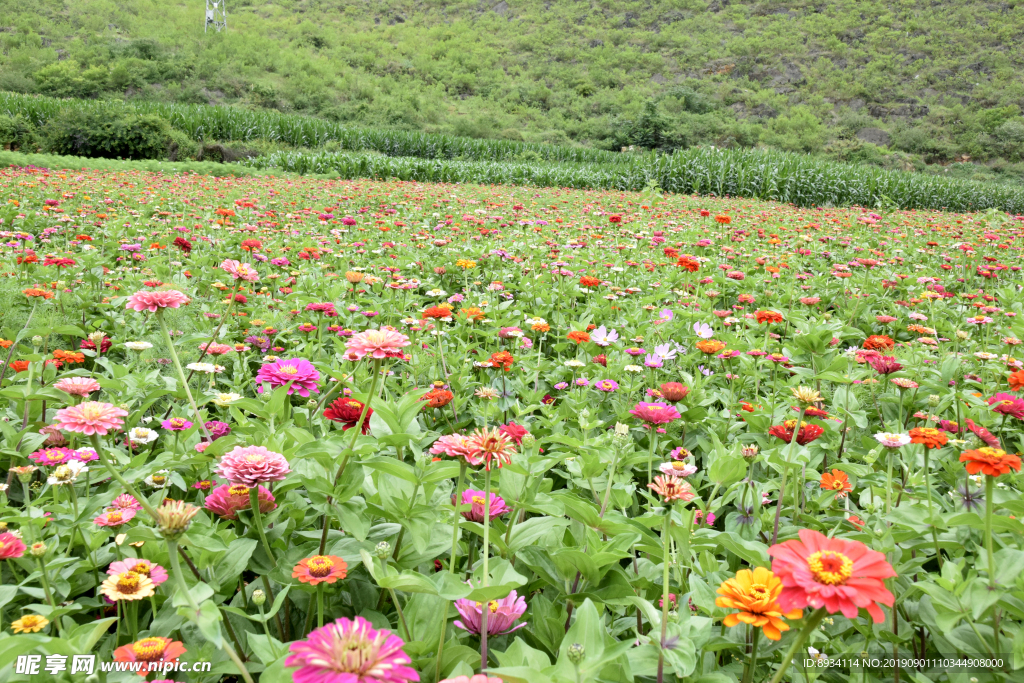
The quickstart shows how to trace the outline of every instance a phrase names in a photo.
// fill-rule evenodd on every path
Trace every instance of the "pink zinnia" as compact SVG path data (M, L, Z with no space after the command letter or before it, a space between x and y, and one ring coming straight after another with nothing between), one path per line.
M680 413L672 406L661 403L657 403L639 402L629 413L649 424L667 424L681 417Z
M998 393L987 399L987 403L991 406L993 411L1019 419L1024 419L1024 400L1011 394L1005 393Z
M65 431L82 433L88 436L95 435L105 435L109 432L119 430L124 424L121 418L127 416L128 412L118 407L108 403L89 401L76 406L69 407L56 411L54 427Z
M11 532L0 533L0 560L4 560L22 557L26 549L26 545L16 535Z
M777 601L784 612L796 609L825 607L831 615L840 610L849 620L857 617L859 608L865 608L876 624L886 619L878 603L891 607L894 603L894 595L885 587L884 580L897 575L882 553L868 548L860 542L828 537L814 530L802 529L799 533L800 539L773 545L767 553L774 558L771 569L782 581L784 588Z
M251 506L249 487L239 484L233 485L221 485L214 489L207 497L204 504L205 508L225 519L233 520L237 518L237 513L241 510L249 510ZM265 513L272 511L277 507L274 497L268 489L261 486L257 488L260 512Z
M168 580L168 572L161 566L153 563L148 560L141 558L126 558L125 560L113 562L107 569L107 574L115 576L125 572L129 572L147 577L153 582L154 586L158 586Z
M55 382L54 387L59 390L74 396L84 397L90 393L101 389L100 385L95 379L84 377L68 377Z
M110 527L118 527L130 521L137 513L135 509L120 509L106 512L94 518L94 523L99 526Z
M460 507L462 516L466 519L473 522L482 523L484 519L485 504L486 500L484 496L489 494L490 498L489 518L493 519L508 512L508 508L502 498L492 493L488 494L479 490L468 489L463 492ZM471 509L466 509L466 505L471 505Z
M222 457L215 471L219 475L234 484L241 484L250 488L266 482L283 480L290 471L288 463L284 456L260 446L237 446Z
M253 282L259 279L258 273L251 265L242 263L236 260L229 259L221 263L220 267L231 275L235 279L249 282Z
M525 626L526 622L514 625L515 621L525 613L527 606L524 598L519 596L514 589L508 596L500 600L491 600L487 606L489 610L487 626L488 636L495 636L509 633ZM463 621L455 620L454 625L474 634L480 633L482 611L484 607L483 603L464 599L455 600L455 605Z
M163 429L171 431L183 431L192 427L193 423L183 418L175 417L163 421L161 425Z
M351 360L359 360L368 355L375 359L394 358L401 358L405 355L400 349L411 344L410 340L404 335L396 331L384 329L368 330L354 335L347 340L346 345L347 352L345 357Z
M343 618L312 631L306 640L292 643L289 647L290 653L285 662L285 667L298 669L292 675L294 683L407 683L420 681L419 674L409 666L411 659L403 650L404 641L386 629L377 630L365 619L357 616L352 620Z
M178 308L189 303L190 299L180 291L174 290L165 290L161 291L141 291L131 295L125 307L140 312L147 310L153 312L166 308Z
M436 455L442 455L463 460L468 460L472 453L470 442L468 437L458 434L441 436L432 446L430 450L431 454Z
M135 497L130 494L121 494L114 499L108 508L108 510L116 509L121 510L139 510L143 508Z
M318 394L317 382L320 378L320 374L310 362L304 359L290 359L262 365L255 379L258 393L264 392L262 384L266 383L275 388L292 383L287 392L289 395L296 393L303 397L308 397L311 391Z

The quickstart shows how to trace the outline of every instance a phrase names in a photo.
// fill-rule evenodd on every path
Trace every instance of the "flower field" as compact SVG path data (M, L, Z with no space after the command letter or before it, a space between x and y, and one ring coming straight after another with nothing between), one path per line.
M611 191L296 178L164 175L133 170L58 171L32 167L0 170L0 468L0 676L5 680L144 680L327 683L510 683L1014 680L1024 666L1024 507L1020 494L1024 404L1021 244L1024 215L799 207L759 201ZM119 664L121 671L72 669L76 653Z

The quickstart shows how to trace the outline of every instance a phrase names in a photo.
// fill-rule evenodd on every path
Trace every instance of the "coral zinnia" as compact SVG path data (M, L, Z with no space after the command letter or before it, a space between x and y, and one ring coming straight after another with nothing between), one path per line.
M330 404L323 414L325 418L342 424L342 429L346 431L356 426L365 407L363 403L355 399L342 397L337 399ZM370 430L370 418L374 411L369 407L361 429L361 434L368 434Z
M114 652L114 660L118 662L176 662L187 650L180 641L173 641L169 638L161 637L148 637L135 642L118 648ZM149 671L147 666L142 666L138 672L142 677L148 675Z
M836 492L836 497L844 497L852 490L852 486L849 481L848 476L845 472L834 468L831 473L823 473L821 477L820 484L821 489L831 490Z
M293 676L294 683L404 683L420 681L418 673L409 666L411 659L403 652L404 641L385 629L377 630L365 619L357 616L354 620L343 618L312 631L305 641L290 643L290 653L284 664L290 668L298 667Z
M456 434L441 436L431 447L430 452L434 455L444 455L469 462L472 451L469 438L463 435Z
M491 470L492 464L496 462L498 467L511 462L511 454L516 450L512 439L497 428L480 428L473 432L468 438L466 442L469 452L465 460L471 465L477 465L484 464L487 470Z
M123 600L131 601L144 599L154 594L154 583L149 577L129 571L125 571L112 576L101 583L100 592L112 601Z
M812 442L821 436L824 431L822 427L802 421L797 435L796 440L799 445L805 445ZM782 425L772 426L769 430L769 435L779 438L787 443L791 442L793 438L793 432L796 427L796 420L786 420Z
M124 423L120 418L127 416L128 412L109 403L91 401L69 407L56 411L54 427L65 431L81 433L88 436L95 435L105 435L109 432L118 430Z
M205 499L204 507L224 519L235 520L239 510L249 510L251 507L250 488L242 484L217 486ZM277 507L274 497L268 489L261 486L258 489L258 497L260 512L265 513L272 511Z
M260 446L238 446L223 455L215 471L220 476L235 484L241 484L250 488L266 482L283 480L290 471L288 463L284 456Z
M768 310L760 310L755 313L757 324L767 324L783 322L784 319L781 313Z
M324 582L331 584L347 576L347 564L342 558L331 555L316 555L311 557L300 560L293 569L292 578L296 578L301 582L314 586Z
M262 365L255 379L258 393L263 393L262 383L266 383L275 388L291 384L287 391L289 395L296 393L303 397L308 397L311 391L318 393L317 382L320 378L320 374L308 360L302 359L290 359Z
M433 389L419 399L427 404L423 408L441 408L447 405L453 400L454 396L452 392L445 389Z
M190 299L180 291L174 290L166 290L162 291L141 291L131 295L125 307L139 312L147 310L153 312L166 308L178 308L189 303Z
M897 575L882 553L870 549L860 542L830 538L814 530L804 529L799 531L800 541L792 540L772 546L767 553L773 557L772 570L782 581L784 588L777 601L783 610L824 607L831 615L840 610L848 619L856 618L859 608L865 608L875 623L883 622L884 616L879 603L891 607L894 603L894 595L885 588L884 580Z
M374 359L395 358L402 358L404 354L400 349L411 344L410 340L404 335L393 330L380 329L361 332L350 337L346 343L346 357L350 360L357 360L369 355Z
M909 435L911 439L911 443L918 444L923 444L926 448L931 449L940 448L948 442L948 438L944 432L935 428L923 427L925 428L914 428L909 431Z
M517 625L513 623L526 612L527 606L524 597L518 596L516 591L512 590L505 598L490 601L486 606L489 611L487 626L488 636L494 636L507 634L525 626L526 622ZM479 634L481 627L481 619L484 607L482 603L465 599L455 600L456 607L463 620L455 620L454 625L474 634Z
M235 279L250 282L258 281L259 277L257 271L251 265L242 263L236 260L227 259L221 263L220 267L231 275Z
M989 446L995 448L999 448L1000 444L999 439L984 427L975 423L969 417L965 422L969 430Z
M1015 471L1020 471L1022 463L1020 458L1016 455L1007 453L999 448L983 447L978 449L965 451L961 454L959 460L966 463L967 474L974 475L980 473L990 476L996 477L1009 473L1011 469Z
M654 481L648 484L649 488L659 494L664 502L671 502L679 500L688 501L692 501L696 496L690 484L682 478L673 475L663 476L654 476Z
M655 425L666 424L680 418L680 413L672 406L660 403L639 402L629 412L634 416L649 424Z
M777 641L781 639L781 632L789 630L789 625L781 618L798 619L802 617L802 610L796 608L784 613L777 601L783 589L782 581L766 568L757 566L753 571L746 569L738 571L735 577L725 580L717 590L716 606L728 609L737 609L742 611L726 615L723 624L728 627L737 626L740 622L749 624L756 628L762 628L765 636L771 640Z
M585 343L590 341L590 336L587 332L583 331L572 331L567 334L567 339L576 343L576 344L580 344Z

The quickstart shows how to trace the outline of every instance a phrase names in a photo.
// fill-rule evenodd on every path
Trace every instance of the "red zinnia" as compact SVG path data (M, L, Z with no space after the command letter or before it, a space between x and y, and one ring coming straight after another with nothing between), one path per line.
M800 541L792 540L772 546L768 552L773 558L771 570L782 580L784 588L777 601L783 610L824 607L831 615L840 610L849 620L857 617L859 608L865 608L876 624L885 620L878 603L891 607L894 603L894 595L884 586L884 580L897 575L882 553L868 548L860 542L830 538L814 530L804 529L799 531Z
M802 422L798 432L796 440L799 445L805 445L812 442L821 436L824 431L823 427L805 422ZM774 426L769 429L769 435L774 436L788 443L792 441L794 430L796 426L796 420L787 420L781 425Z
M342 430L347 430L356 427L365 405L360 401L352 398L338 398L330 404L323 414L327 419L344 424ZM361 430L361 434L369 434L369 423L373 412L372 408L369 408Z

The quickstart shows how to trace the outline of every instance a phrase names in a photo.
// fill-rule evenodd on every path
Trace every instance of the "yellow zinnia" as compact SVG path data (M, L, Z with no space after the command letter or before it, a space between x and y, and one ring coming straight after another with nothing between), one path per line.
M777 600L783 589L782 581L767 568L759 567L752 570L740 570L735 577L724 581L717 590L716 606L742 611L725 616L724 625L730 627L734 626L741 622L749 624L756 628L762 628L766 637L775 641L780 640L782 631L790 630L782 618L797 619L802 616L802 610L792 610L786 613L782 612Z

